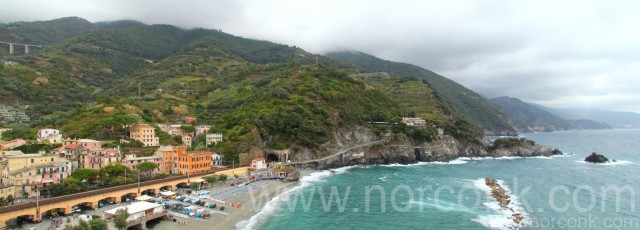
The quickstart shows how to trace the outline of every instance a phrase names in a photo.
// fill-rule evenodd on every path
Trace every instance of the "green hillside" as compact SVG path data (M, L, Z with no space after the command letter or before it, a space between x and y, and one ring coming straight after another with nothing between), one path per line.
M367 126L371 122L386 122L397 124L402 116L415 115L426 118L431 124L445 128L445 133L477 142L482 134L447 103L425 81L394 76L381 79L357 80L347 74L361 69L353 65L309 53L299 48L263 41L242 38L214 30L197 29L187 30L167 25L146 25L133 21L116 21L92 24L78 34L58 32L63 39L49 41L48 46L28 54L1 55L0 64L0 103L13 103L16 99L31 106L28 112L34 120L31 130L49 126L59 128L68 136L106 140L116 140L126 135L124 125L142 122L151 124L181 122L185 116L195 116L200 124L211 124L216 132L222 132L226 140L215 149L229 155L228 159L236 158L238 153L247 151L252 145L277 149L290 148L299 151L306 149L322 151L321 144L333 140L335 130L356 125ZM417 141L427 141L435 138L435 128L408 128L401 124L391 128L384 126L371 126L377 133L388 132L407 135ZM162 144L178 144L176 140L163 133L159 133ZM20 28L36 28L29 23L20 23ZM23 33L35 40L40 39L38 34ZM38 23L64 23L63 19L54 21ZM83 21L75 17L66 20ZM59 24L52 28L65 28Z
M436 92L438 96L442 98L456 110L468 118L483 129L486 134L512 134L516 131L509 125L496 106L492 104L476 93L455 82L423 68L414 65L383 60L373 56L364 53L347 51L330 53L325 56L347 62L364 68L368 72L386 72L394 76L414 77L425 80Z

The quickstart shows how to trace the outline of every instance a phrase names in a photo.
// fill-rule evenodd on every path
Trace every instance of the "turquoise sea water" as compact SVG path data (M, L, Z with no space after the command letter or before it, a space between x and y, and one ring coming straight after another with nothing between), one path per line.
M302 179L301 185L269 202L261 212L250 220L239 224L238 228L255 229L507 229L513 226L509 211L500 210L497 203L488 193L488 189L484 184L484 177L497 178L513 197L510 207L525 215L526 229L640 229L640 216L636 193L640 190L640 130L608 130L604 131L584 131L526 134L526 138L534 140L538 143L558 148L571 156L551 157L482 159L460 159L446 163L420 163L412 165L354 166L340 169L333 173L327 171L317 172ZM604 154L617 162L601 165L583 163L583 159L593 151Z

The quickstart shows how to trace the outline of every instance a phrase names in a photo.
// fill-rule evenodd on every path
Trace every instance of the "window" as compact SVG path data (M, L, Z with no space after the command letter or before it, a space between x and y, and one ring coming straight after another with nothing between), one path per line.
M54 162L54 158L51 158L51 162Z
M33 163L34 163L34 159L30 159L30 162Z

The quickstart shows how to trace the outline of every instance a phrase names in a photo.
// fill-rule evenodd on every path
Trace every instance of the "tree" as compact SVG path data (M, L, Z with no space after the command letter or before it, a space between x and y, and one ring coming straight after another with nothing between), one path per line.
M218 180L224 182L222 183L226 182L226 181L228 178L229 177L225 174L221 174L218 176Z
M89 225L91 230L108 230L107 222L105 220L97 218L93 218L93 219L89 221Z
M153 162L143 162L138 164L137 163L136 167L140 172L143 175L145 175L145 178L149 178L154 170L158 168L158 164L157 164Z
M199 184L195 182L191 182L189 185L191 189L195 190L198 189Z
M214 176L208 176L210 177L206 177L204 178L207 183L212 184L218 181L218 178Z
M91 183L98 179L100 172L99 170L91 169L79 169L75 171L74 171L70 177L73 178L78 179L76 180L82 181L86 180Z
M113 181L120 177L123 179L119 182L122 182L123 184L125 175L129 177L134 174L133 170L122 164L117 162L115 163L111 163L108 165L100 169L100 179L108 183L115 184L119 184Z
M119 230L125 230L127 227L128 209L129 208L123 208L125 209L120 209L116 211L116 215L114 219L114 223L115 227Z
M183 136L174 136L173 139L176 143L181 144L183 144L182 137Z
M7 203L9 204L13 204L14 200L14 199L13 195L8 195L6 199Z
M108 229L107 222L104 220L97 218L93 218L95 219L92 219L88 222L83 221L79 221L78 225L74 225L74 226L70 225L66 225L64 229L65 230L106 230Z
M195 132L195 128L192 126L187 125L184 125L180 126L180 128L183 132L188 133L193 133Z

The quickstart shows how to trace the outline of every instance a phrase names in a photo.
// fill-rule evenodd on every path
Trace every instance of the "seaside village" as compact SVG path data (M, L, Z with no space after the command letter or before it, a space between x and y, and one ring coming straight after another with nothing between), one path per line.
M160 180L183 176L210 175L185 183L158 190L149 190L114 198L107 198L98 202L76 204L68 208L41 210L39 215L20 216L7 222L7 227L14 226L43 226L39 223L46 223L47 229L61 229L66 225L71 225L94 218L108 219L109 229L117 229L112 221L118 214L118 210L127 210L127 227L145 228L146 221L160 219L178 224L187 224L193 221L215 221L216 215L223 219L234 213L232 209L243 209L243 202L237 202L234 198L245 195L257 187L278 186L279 181L286 180L292 169L284 166L289 154L288 150L272 151L267 155L264 149L253 148L249 153L241 153L239 161L224 159L223 155L210 151L211 147L223 141L223 135L213 131L210 125L194 125L192 129L180 128L194 123L195 118L186 116L183 124L140 124L130 125L128 135L117 144L90 139L69 138L55 128L39 129L34 140L18 139L0 142L0 204L3 209L30 203L40 204L44 201L62 196L72 196L79 192L88 192L92 190L76 190L61 194L63 186L93 186L93 189L118 188L116 180L121 180L122 187L137 183L139 188L141 181ZM160 146L156 128L174 137L180 137L183 141L181 146ZM155 149L152 154L143 154L135 148L124 149L119 146L136 141L141 142L144 149ZM192 144L201 135L205 135L207 150L192 151ZM106 183L102 171L120 172L120 175L109 175L116 178ZM35 152L24 152L19 150L32 145L47 146ZM0 134L7 132L11 128L0 128Z

